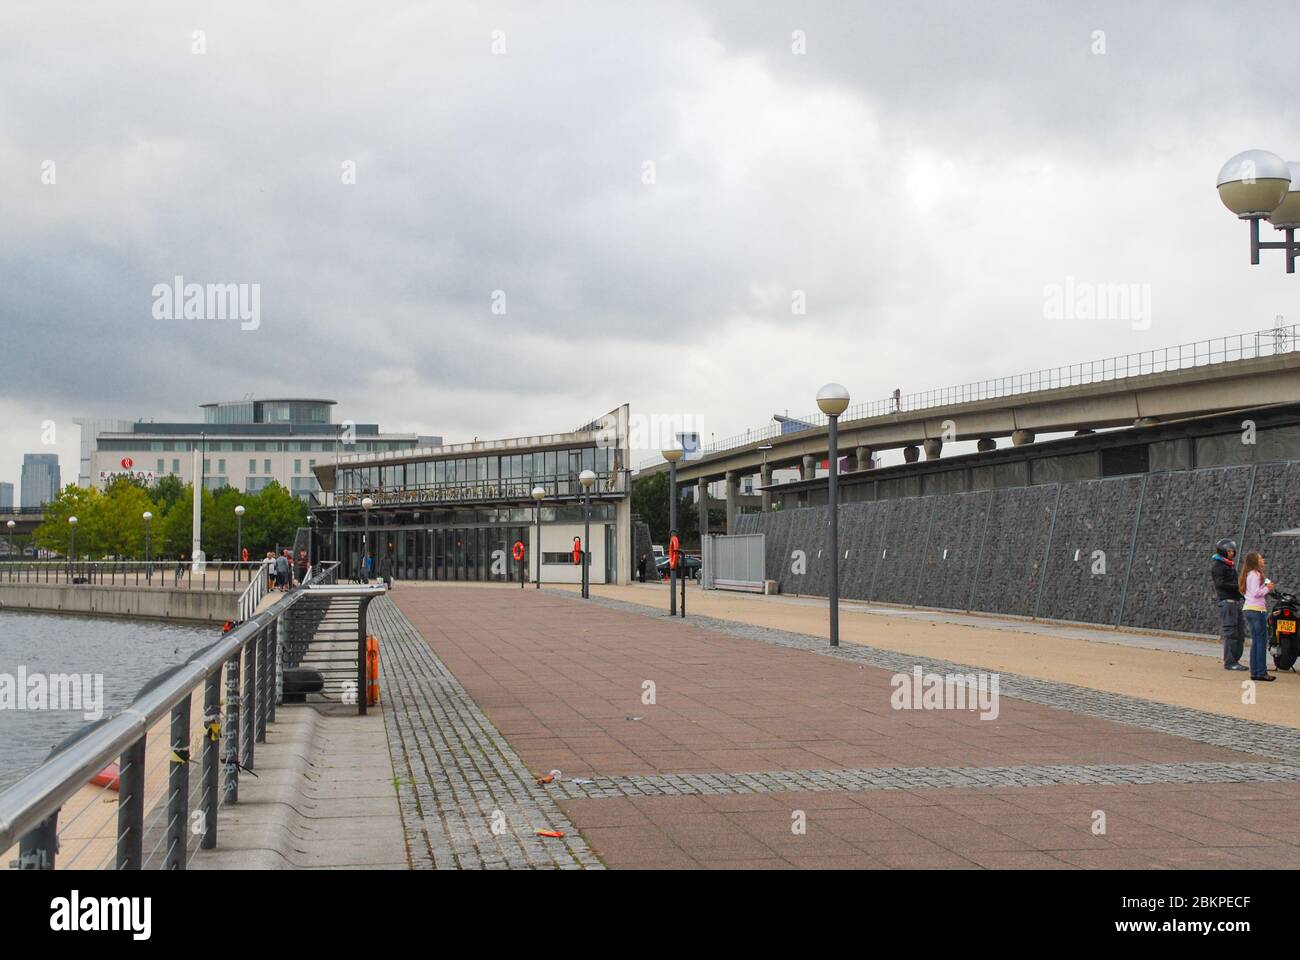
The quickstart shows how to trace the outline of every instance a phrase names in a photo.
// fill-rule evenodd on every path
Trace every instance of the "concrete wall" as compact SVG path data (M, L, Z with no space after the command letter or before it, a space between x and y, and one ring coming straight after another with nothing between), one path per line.
M1239 540L1243 551L1257 549L1269 559L1269 574L1285 588L1300 588L1300 541L1270 537L1271 532L1300 525L1300 460L1160 473L840 505L840 591L843 598L1209 634L1217 631L1208 571L1214 541L1226 536ZM766 533L767 577L778 581L783 593L826 596L829 564L825 552L826 507L808 507L739 517L737 533ZM808 560L806 573L794 573L793 553L802 549Z
M190 591L167 588L117 587L79 584L0 583L0 608L7 608L57 612L95 614L156 619L204 621L220 623L237 617L238 594L227 591Z

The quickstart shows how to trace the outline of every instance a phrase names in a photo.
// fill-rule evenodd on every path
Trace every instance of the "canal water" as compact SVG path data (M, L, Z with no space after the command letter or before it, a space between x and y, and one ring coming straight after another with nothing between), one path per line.
M52 747L93 719L95 714L111 715L130 702L149 679L220 637L220 626L0 610L0 791L20 779L46 759ZM81 675L75 688L81 699L74 703L67 693L74 688L46 681L50 674Z

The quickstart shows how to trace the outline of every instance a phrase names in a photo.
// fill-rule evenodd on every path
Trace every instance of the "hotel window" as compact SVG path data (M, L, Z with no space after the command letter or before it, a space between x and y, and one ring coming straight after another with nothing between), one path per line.
M164 472L164 467L165 463L164 459L158 459L157 464L156 473L161 474Z
M179 474L180 470L180 463L179 459L172 459L172 474Z
M203 462L203 471L205 475L210 473L210 460L204 457Z
M226 474L226 459L218 459L218 474L222 475Z
M257 473L256 467L257 463L256 459L250 459L248 462L248 470L247 472L251 475Z
M269 475L272 471L271 466L271 460L266 458L263 462L264 464L264 468L263 472Z
M294 475L301 474L302 468L302 463L301 459L294 459Z

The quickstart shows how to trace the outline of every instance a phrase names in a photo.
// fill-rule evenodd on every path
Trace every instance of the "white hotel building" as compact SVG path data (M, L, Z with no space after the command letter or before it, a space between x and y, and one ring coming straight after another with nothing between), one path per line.
M151 485L164 476L175 475L185 484L194 481L194 450L201 451L203 484L211 490L231 486L255 493L274 480L308 503L320 502L320 488L314 469L348 455L388 453L413 448L441 445L442 437L380 432L379 425L332 421L333 400L277 398L204 404L202 423L82 420L82 447L81 482L102 488L117 474L131 474Z

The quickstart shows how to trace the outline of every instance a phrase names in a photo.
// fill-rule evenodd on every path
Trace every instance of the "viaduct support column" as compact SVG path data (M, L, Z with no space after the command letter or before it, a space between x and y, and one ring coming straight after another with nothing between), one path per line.
M872 468L872 452L871 448L864 446L858 446L855 451L856 457L856 469L860 471Z
M800 467L800 480L809 480L814 478L817 464L817 458L811 455L805 455L802 459Z
M726 529L727 536L733 534L737 512L738 482L738 474L734 471L727 471L725 475Z
M1012 442L1014 446L1019 446L1033 443L1035 439L1034 431L1019 429L1012 433Z
M708 478L701 477L697 482L697 496L698 522L701 539L701 550L703 547L703 539L709 532L708 505Z
M765 488L770 486L772 482L772 467L766 464L761 468L760 475L760 486ZM761 508L762 512L771 512L771 492L764 488L761 492Z
M942 443L942 439L938 438L926 438L923 443L925 454L927 460L935 460L940 458Z

